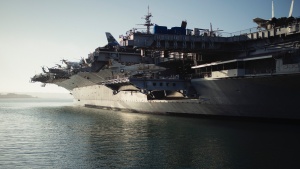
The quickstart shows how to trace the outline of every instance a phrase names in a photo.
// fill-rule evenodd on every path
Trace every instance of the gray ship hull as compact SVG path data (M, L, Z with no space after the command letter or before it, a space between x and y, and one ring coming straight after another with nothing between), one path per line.
M160 100L147 100L147 96L137 91L121 91L117 94L113 94L112 90L103 85L96 85L74 88L72 92L74 96L74 100L77 105L98 108L136 112L153 113L166 113L189 114L216 116L251 117L266 118L295 119L300 119L300 107L298 103L300 99L300 74L294 74L292 75L261 76L242 78L216 80L198 79L193 79L192 84L200 95L199 99L186 99Z
M201 79L193 80L193 83L197 91L200 95L200 101L204 104L214 105L222 109L218 111L223 115L235 116L252 117L275 118L300 119L300 108L299 104L300 96L300 91L299 87L300 83L300 74L292 74L288 75L258 76L238 79L214 80L205 80Z

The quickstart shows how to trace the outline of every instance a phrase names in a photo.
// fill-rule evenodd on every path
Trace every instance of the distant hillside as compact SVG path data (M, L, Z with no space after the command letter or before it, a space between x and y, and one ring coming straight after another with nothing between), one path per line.
M0 94L0 98L37 98L32 96L31 95L23 94L8 93L6 94Z

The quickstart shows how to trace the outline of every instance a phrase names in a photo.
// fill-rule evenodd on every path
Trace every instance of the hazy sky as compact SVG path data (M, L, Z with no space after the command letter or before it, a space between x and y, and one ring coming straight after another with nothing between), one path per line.
M51 85L44 87L40 87L40 83L29 83L30 77L37 73L42 73L41 66L45 66L52 67L62 59L74 61L79 61L80 57L87 57L88 52L93 52L98 46L103 46L107 43L105 33L110 31L115 38L133 28L141 28L137 24L145 22L141 19L147 12L147 6L150 5L150 11L153 15L152 22L159 25L171 27L176 26L180 26L183 19L188 21L187 27L191 29L195 27L200 28L209 28L210 21L214 28L219 28L227 32L234 32L257 26L252 20L254 17L261 17L267 19L271 19L271 4L272 0L162 0L130 0L126 1L122 0L70 0L0 0L0 75L1 79L0 88L0 92L69 92L62 88ZM274 0L275 12L276 17L288 16L291 0ZM300 16L300 0L295 0L293 16Z

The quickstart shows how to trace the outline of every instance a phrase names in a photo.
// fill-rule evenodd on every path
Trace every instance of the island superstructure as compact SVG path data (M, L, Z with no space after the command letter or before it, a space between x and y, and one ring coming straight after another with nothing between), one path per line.
M66 67L59 65L47 70L43 67L43 73L36 75L30 79L34 82L51 83L67 89L74 97L75 104L89 107L137 112L156 113L172 113L248 117L300 119L298 104L300 97L300 39L299 18L290 19L288 23L276 25L270 22L266 22L269 26L226 34L219 30L195 28L187 29L187 21L182 21L180 28L154 25L152 34L149 28L153 25L150 19L152 15L148 12L145 19L146 32L140 32L135 29L130 30L120 37L119 43L110 33L106 32L108 42L106 46L96 48L94 52L89 54L87 58L82 58L80 62L74 63L63 60Z

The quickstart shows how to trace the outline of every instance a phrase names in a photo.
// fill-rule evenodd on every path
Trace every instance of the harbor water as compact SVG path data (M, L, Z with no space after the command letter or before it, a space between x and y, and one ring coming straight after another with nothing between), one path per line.
M72 101L66 100L26 99L0 99L0 168L234 168L238 169L245 168L299 168L300 136L300 124L296 123L261 121L233 119L215 119L188 117L180 117L165 115L141 114L79 107L73 106Z

